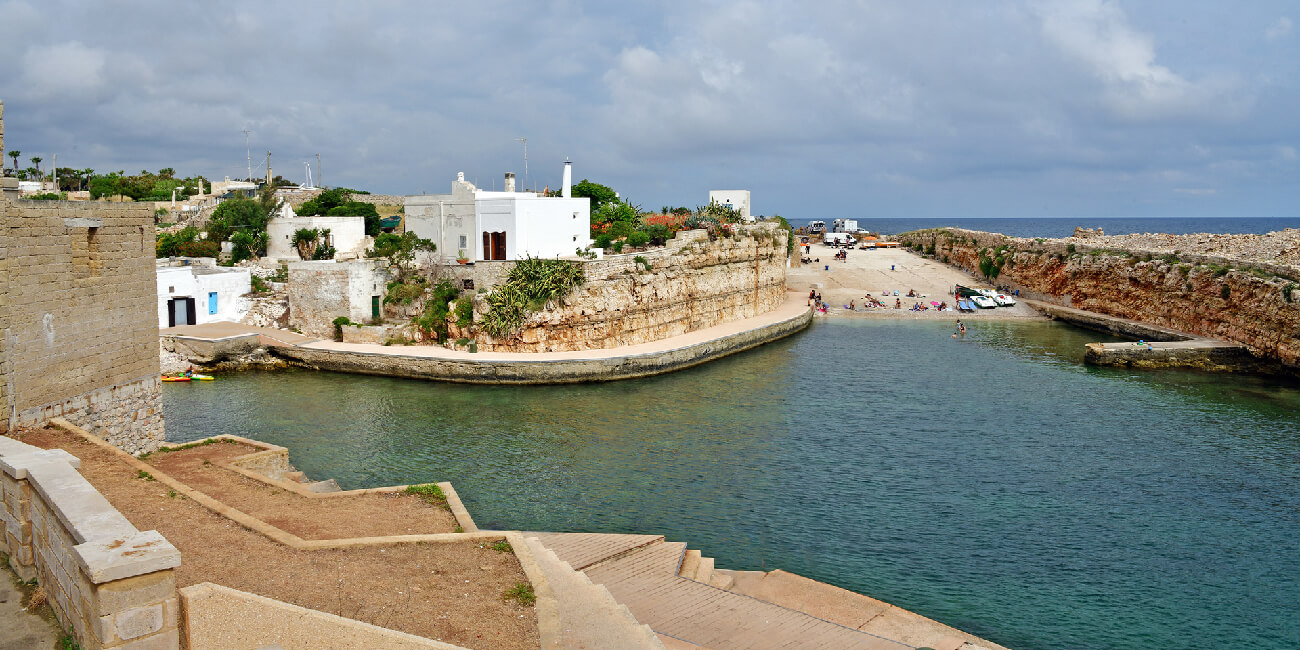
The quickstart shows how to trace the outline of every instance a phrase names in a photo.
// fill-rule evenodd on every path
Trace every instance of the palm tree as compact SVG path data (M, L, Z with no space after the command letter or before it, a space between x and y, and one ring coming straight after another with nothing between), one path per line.
M37 180L43 180L40 169L40 164L43 160L43 158L38 156L34 156L29 159L33 164L36 170Z
M18 170L18 159L21 154L21 151L15 150L10 150L7 155L13 159L13 170L16 177Z
M80 176L80 189L85 190L91 177L93 177L95 169L90 168L86 168L78 171L78 175Z

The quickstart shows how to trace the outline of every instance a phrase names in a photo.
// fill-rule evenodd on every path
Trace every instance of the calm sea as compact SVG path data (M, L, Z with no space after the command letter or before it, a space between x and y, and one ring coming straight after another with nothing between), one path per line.
M1300 218L1116 218L1055 217L1051 218L935 218L915 219L861 218L857 219L860 228L891 235L914 230L950 226L1022 237L1067 237L1072 235L1075 227L1102 228L1106 234L1159 233L1179 234L1196 233L1247 233L1260 234L1290 228L1300 228ZM806 225L811 220L794 220L791 224L797 227ZM823 219L829 228L833 218Z
M671 375L604 384L532 387L472 386L302 371L232 374L211 382L163 385L168 440L180 442L224 432L288 446L294 464L316 478L336 477L346 489L450 479L483 527L534 530L652 533L687 542L728 569L785 569L879 598L1017 649L1295 648L1300 639L1300 387L1267 379L1182 372L1134 372L1083 366L1083 344L1104 337L1053 322L971 323L967 338L952 340L950 323L844 319L820 323L789 339Z

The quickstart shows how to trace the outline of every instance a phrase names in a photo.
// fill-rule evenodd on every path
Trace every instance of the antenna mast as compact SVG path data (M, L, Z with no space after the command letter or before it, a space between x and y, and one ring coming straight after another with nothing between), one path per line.
M523 145L523 157L525 168L525 183L524 185L525 189L529 188L529 184L527 150L527 137L521 137L516 139L516 141L520 141Z
M321 164L321 158L319 153L316 154L318 164L316 170L317 168L317 182L320 183L320 187L323 188L325 187L323 183L323 174Z
M241 131L245 136L246 143L247 171L247 180L251 182L251 151L249 147L248 137L251 132L246 128Z

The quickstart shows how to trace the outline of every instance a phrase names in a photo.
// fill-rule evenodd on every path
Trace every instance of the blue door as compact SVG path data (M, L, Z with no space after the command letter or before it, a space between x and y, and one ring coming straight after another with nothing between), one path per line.
M218 292L209 292L208 296L208 307L209 315L216 315L218 310Z

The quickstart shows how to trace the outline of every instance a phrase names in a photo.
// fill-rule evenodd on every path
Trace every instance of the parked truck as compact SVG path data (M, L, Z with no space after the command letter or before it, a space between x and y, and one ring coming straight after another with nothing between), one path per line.
M823 243L829 246L853 246L856 242L854 237L847 233L837 232L825 233Z

